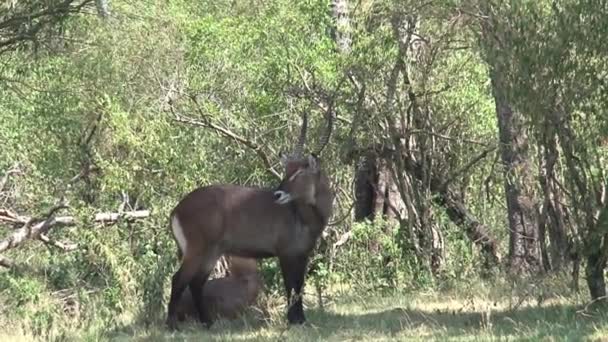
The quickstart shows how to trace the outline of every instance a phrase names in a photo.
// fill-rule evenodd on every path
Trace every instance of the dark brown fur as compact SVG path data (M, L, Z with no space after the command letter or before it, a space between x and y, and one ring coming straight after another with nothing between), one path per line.
M286 162L286 176L278 189L287 191L295 197L288 204L277 204L274 190L232 185L211 185L194 190L182 199L170 215L171 218L177 217L182 232L187 242L186 251L181 251L182 260L181 267L173 277L167 322L172 329L176 327L175 321L177 304L185 288L189 285L194 304L199 306L200 321L207 324L212 323L205 306L209 305L202 295L202 288L218 258L224 254L252 258L278 257L289 301L293 289L297 295L302 291L305 273L310 253L331 215L333 197L327 176L317 166L310 163L311 158L304 158ZM303 323L305 319L300 297L288 310L288 319L290 323ZM295 178L289 179L296 171L301 171Z
M302 153L306 137L307 113L304 111L300 135L292 157L283 160L285 175L279 186L275 190L233 185L211 185L196 189L184 197L170 214L171 228L177 243L181 266L172 278L171 293L168 306L167 323L170 329L176 329L177 310L184 290L188 287L200 321L206 325L212 324L213 298L240 291L238 285L229 290L230 284L229 280L218 281L209 286L208 277L218 258L225 255L256 259L278 257L289 305L287 315L290 324L300 324L305 322L301 295L310 254L327 223L332 213L333 194L330 188L329 180L319 167L317 158L312 155L303 158ZM328 110L327 129L320 140L320 146L314 154L318 155L328 143L332 130L333 114ZM296 296L295 302L291 302L293 290Z

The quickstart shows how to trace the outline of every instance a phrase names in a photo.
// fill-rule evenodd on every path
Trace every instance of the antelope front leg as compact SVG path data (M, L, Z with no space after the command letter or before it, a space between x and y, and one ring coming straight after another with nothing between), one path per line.
M287 317L290 324L303 324L306 320L303 310L302 293L308 258L307 256L300 256L296 257L284 257L280 258L280 264L287 296L288 310ZM291 293L293 289L295 293L295 297L292 302Z

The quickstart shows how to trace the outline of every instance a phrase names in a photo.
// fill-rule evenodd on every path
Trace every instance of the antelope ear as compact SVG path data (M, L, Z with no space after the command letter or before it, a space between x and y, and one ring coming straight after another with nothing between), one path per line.
M282 150L280 153L280 157L281 165L284 167L282 168L286 168L287 164L289 160L289 158Z
M318 169L318 164L316 159L313 155L309 155L308 158L308 167L311 171L316 172Z

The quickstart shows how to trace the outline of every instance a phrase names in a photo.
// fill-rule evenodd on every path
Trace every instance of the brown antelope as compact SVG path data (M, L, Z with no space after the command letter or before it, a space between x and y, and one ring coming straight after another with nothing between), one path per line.
M332 214L333 195L329 182L316 157L327 144L332 130L333 116L328 114L327 130L322 137L320 146L315 153L305 157L302 152L306 138L307 116L305 112L298 141L291 156L282 158L284 169L284 177L276 189L270 189L224 184L211 185L196 189L184 197L170 214L171 229L179 249L178 254L181 259L181 266L172 278L171 294L168 306L167 323L170 329L176 329L176 308L183 291L188 285L201 322L208 327L212 322L205 310L207 303L201 296L203 288L218 258L224 254L257 259L278 257L284 283L288 305L287 317L290 324L301 324L305 322L301 296L309 256ZM291 304L292 289L297 299Z
M229 275L225 277L210 280L206 282L202 290L202 297L205 305L206 315L212 319L224 318L231 319L237 318L246 308L254 303L262 287L262 280L257 270L257 264L255 259L249 258L242 258L233 256L229 258ZM189 289L185 289L178 304L177 310L177 314L180 321L186 318L198 318L198 312Z

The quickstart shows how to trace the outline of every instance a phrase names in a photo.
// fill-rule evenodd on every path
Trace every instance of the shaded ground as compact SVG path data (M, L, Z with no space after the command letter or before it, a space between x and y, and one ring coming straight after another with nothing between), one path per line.
M185 341L205 340L218 341L350 341L441 340L476 341L499 340L527 340L608 341L608 315L607 311L593 312L583 312L581 306L574 306L559 300L543 305L522 305L514 310L509 310L507 303L494 303L475 299L441 298L437 296L423 297L408 300L400 296L366 298L342 298L321 310L315 307L306 309L308 324L302 327L287 327L280 308L265 321L251 315L234 322L219 321L207 332L195 323L182 324L180 331L173 333L166 331L163 326L155 326L149 329L132 327L110 334L109 339L127 341L153 341L162 340Z

